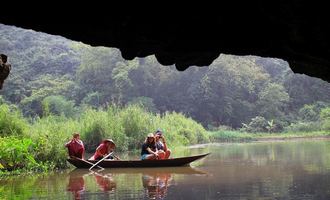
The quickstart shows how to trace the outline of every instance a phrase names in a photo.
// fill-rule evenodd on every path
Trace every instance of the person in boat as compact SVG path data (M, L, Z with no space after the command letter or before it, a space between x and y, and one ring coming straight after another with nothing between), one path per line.
M82 159L84 159L84 152L85 150L83 142L80 139L80 134L76 132L76 133L73 134L73 138L68 142L65 145L68 149L69 156L72 158L72 157L76 157Z
M97 147L96 151L92 157L88 160L99 160L111 153L114 152L116 146L113 140L111 139L104 139L101 144ZM120 158L119 157L112 154L112 155L107 158L110 159L114 160L112 159L120 160Z
M159 159L158 152L156 146L155 138L153 133L149 133L142 146L141 155L141 160Z
M169 158L171 154L171 151L168 147L167 149L166 140L163 133L159 128L154 134L155 137L156 147L158 151L159 160L160 159L167 159Z

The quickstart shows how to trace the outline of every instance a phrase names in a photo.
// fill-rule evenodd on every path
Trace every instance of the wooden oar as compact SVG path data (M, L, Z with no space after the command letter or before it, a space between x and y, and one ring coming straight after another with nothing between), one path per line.
M91 167L90 166L89 170L93 170L91 169L93 168L101 162L107 158L114 153L112 152L110 153L102 158L102 159L97 162Z
M82 158L75 157L73 156L72 158L76 159L91 165L92 166L95 164L86 160L80 159ZM98 165L97 166L100 170L104 170L104 168Z

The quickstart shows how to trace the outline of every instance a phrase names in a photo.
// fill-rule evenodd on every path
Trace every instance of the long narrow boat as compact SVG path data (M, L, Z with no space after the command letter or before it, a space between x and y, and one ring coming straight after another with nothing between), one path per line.
M162 160L105 160L99 163L98 165L104 168L128 168L147 167L169 167L182 166L186 166L190 164L192 162L202 158L210 154L209 153L205 154L204 154L186 157L173 158ZM91 163L96 163L97 161L88 160L87 163L85 160L74 158L68 158L67 161L73 165L78 168L89 168L91 167Z

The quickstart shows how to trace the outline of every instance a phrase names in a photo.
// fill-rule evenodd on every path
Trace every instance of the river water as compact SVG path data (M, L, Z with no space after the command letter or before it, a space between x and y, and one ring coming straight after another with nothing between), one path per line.
M264 200L273 199L293 200L314 199L320 200L325 199L330 199L330 140L305 141L272 142L252 143L210 144L195 146L173 154L173 157L211 152L209 156L199 161L192 163L190 167L162 168L122 169L107 169L100 172L74 169L46 174L36 174L29 176L0 179L0 200L5 199L186 199L226 199L235 200L260 199Z

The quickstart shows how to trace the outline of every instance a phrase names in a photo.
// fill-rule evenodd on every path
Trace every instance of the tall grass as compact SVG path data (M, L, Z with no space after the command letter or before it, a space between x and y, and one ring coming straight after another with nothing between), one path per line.
M154 132L158 128L162 129L169 145L179 146L204 142L208 142L209 140L208 136L204 128L199 124L193 120L179 113L166 113L162 116L158 114L154 114L146 111L138 105L130 105L123 108L119 108L115 106L111 106L105 110L97 110L87 109L79 120L79 123L82 127L81 131L84 139L86 140L87 149L95 149L102 139L107 138L112 138L116 143L118 150L125 151L139 149L146 137L148 133Z
M66 160L67 154L67 150L63 145L72 138L72 133L78 131L79 133L79 122L75 120L68 118L64 116L48 116L43 118L37 119L35 121L32 125L28 135L32 138L36 145L36 151L35 156L38 161L46 163L54 167L58 168L62 168L67 166Z
M0 138L1 136L18 135L23 135L26 131L28 127L27 121L24 119L20 111L14 106L9 106L5 104L1 104L3 105L0 105Z
M257 134L246 133L238 131L224 130L218 130L220 131L215 131L209 132L210 139L213 141L218 142L243 142L255 140L255 139L257 136Z
M281 139L279 140L288 139L302 138L315 137L329 137L330 133L326 131L322 131L302 132L286 132L274 134L265 133L259 132L261 133L250 133L231 130L220 130L218 131L212 131L208 132L211 141L216 142L244 142L262 140L274 140Z

